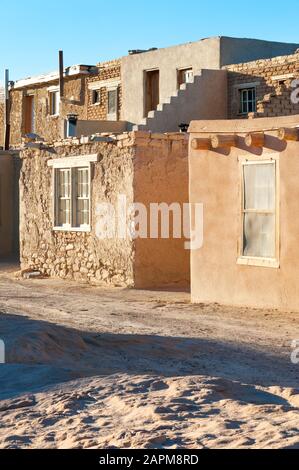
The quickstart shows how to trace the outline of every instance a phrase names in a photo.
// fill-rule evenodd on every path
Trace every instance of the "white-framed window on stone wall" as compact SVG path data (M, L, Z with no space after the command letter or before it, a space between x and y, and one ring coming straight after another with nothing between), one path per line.
M53 168L53 222L54 230L75 231L91 231L91 176L92 162L98 161L98 155L88 155L77 157L68 157L49 161L47 164Z
M238 264L265 267L279 268L279 161L276 155L266 160L246 159L240 159L241 179L241 230L239 248Z
M49 97L49 114L52 116L59 116L60 110L60 92L58 87L50 87L49 89L48 87Z
M107 99L106 120L118 121L119 94L119 88L122 82L117 78L113 78L111 79L103 80L99 80L92 82L88 84L88 88L91 93L91 101L92 105L96 105L101 104L103 97L107 95Z
M256 112L257 108L256 97L256 88L257 87L253 86L252 87L248 87L239 89L240 104L240 108L239 113L243 115Z

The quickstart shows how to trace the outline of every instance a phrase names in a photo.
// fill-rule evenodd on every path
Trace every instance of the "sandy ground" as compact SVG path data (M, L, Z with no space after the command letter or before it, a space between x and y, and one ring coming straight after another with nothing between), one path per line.
M0 366L0 448L279 448L299 448L299 367L290 362L291 341L299 338L299 314L226 307L215 305L190 305L188 294L91 288L83 285L51 280L15 280L11 274L0 276L0 336L6 343L6 364Z

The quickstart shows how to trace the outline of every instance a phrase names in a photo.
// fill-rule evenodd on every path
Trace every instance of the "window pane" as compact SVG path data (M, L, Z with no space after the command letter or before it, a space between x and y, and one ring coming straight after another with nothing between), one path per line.
M275 258L275 215L266 215L251 213L246 213L244 217L244 245L243 255L246 256L256 257Z
M89 225L89 200L87 199L79 199L77 202L77 226L85 225Z
M89 225L90 222L89 219L89 168L78 168L76 171L76 226L79 227L83 225Z
M59 226L62 226L67 224L70 225L71 223L70 201L70 200L71 199L60 199L59 201L58 214L58 218Z
M60 170L59 173L59 197L64 198L69 198L70 196L70 170Z
M246 89L240 90L240 109L241 113L246 114L250 112L255 112L256 110L256 89L254 88L250 88Z
M244 165L244 209L247 210L253 209L258 210L264 210L275 211L275 163L272 164L261 164L253 165L255 164Z
M57 210L58 226L62 226L67 224L70 225L71 223L71 173L69 169L63 169L57 171L57 179L58 177L57 184L58 191L57 198Z

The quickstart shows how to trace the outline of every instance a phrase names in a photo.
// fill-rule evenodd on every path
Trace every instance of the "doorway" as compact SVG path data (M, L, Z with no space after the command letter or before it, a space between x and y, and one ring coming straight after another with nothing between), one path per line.
M156 110L160 101L160 74L158 70L145 71L145 117L147 117L149 112Z
M27 134L34 133L35 131L35 116L34 101L34 97L33 95L29 95L25 97L25 104L24 108L25 113L24 118L24 133Z

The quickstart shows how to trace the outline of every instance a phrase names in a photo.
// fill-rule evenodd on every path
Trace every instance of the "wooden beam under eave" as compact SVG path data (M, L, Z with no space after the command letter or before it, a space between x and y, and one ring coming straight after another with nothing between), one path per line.
M193 140L192 138L191 145L192 149L197 150L210 150L211 148L211 139L209 138L194 138Z
M281 141L285 140L290 141L298 141L299 139L299 129L297 128L280 128L277 132L277 136Z
M237 147L237 136L233 134L231 135L213 135L211 138L211 142L213 149Z
M264 147L265 141L265 135L263 132L259 132L257 133L248 133L245 137L245 143L247 147Z

